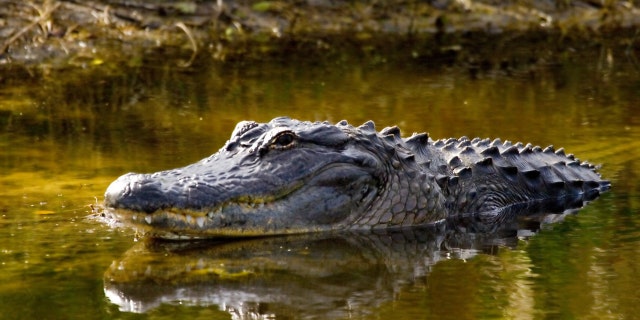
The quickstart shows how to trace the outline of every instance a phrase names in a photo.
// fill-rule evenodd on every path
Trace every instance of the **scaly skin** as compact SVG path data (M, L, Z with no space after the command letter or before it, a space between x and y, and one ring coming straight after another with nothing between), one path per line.
M536 207L556 211L580 206L585 201L593 199L609 187L609 182L601 179L593 166L566 155L564 151L507 142L463 138L433 141L425 133L402 139L398 127L386 128L377 133L372 121L355 128L343 121L337 124L302 122L287 118L277 118L268 123L242 122L237 125L228 142L214 155L186 167L149 174L130 173L119 177L106 190L103 215L112 220L141 227L152 236L172 239L256 236L329 230L385 228L434 224L456 216L471 215L495 217L516 207Z

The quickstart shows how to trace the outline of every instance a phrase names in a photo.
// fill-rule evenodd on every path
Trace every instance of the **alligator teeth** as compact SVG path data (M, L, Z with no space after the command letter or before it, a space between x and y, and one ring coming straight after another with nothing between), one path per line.
M218 206L218 207L210 211L205 215L210 219L221 214L223 210L222 206Z
M147 223L147 224L151 224L153 220L153 219L151 214L147 214L144 219Z
M198 217L196 218L196 222L198 226L198 227L203 228L205 220L205 218L203 217Z
M186 215L186 218L185 216L187 224L192 224L193 220L193 217L190 215Z

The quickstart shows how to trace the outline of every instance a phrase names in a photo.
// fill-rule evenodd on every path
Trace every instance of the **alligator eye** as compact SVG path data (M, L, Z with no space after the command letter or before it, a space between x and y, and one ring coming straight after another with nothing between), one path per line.
M284 149L292 147L295 141L296 136L291 132L283 132L279 134L273 139L272 146L279 149Z

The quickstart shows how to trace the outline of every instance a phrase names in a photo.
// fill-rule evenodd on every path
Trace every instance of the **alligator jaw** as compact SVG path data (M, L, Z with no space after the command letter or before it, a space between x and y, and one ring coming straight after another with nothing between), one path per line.
M291 228L284 230L273 227L268 224L250 227L248 226L222 228L218 227L214 228L208 227L215 219L210 218L219 213L210 212L206 214L194 211L188 213L183 211L177 212L169 210L161 210L151 213L145 213L124 209L104 208L94 208L95 216L113 226L125 226L133 228L137 234L157 238L172 240L190 240L220 238L236 238L259 237L272 235L304 233L326 231L328 228Z
M270 195L239 195L215 206L199 208L159 207L151 211L123 207L111 196L100 214L102 218L109 220L109 223L133 227L138 233L158 238L179 240L190 239L247 237L317 232L340 228L342 223L356 208L352 203L368 195L350 186L364 187L369 192L374 192L373 179L366 169L343 163L329 165L317 171L313 175L291 184ZM112 194L127 194L133 187L117 179L114 187L108 187ZM124 175L130 177L137 182L136 175ZM155 192L144 191L144 196ZM325 200L323 205L318 199Z

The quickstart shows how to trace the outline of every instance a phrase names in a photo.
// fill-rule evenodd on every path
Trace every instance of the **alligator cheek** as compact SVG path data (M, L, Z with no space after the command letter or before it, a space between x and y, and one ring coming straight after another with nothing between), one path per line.
M369 196L377 190L378 180L365 170L355 166L346 165L325 170L312 179L298 191L288 197L292 208L296 215L293 219L309 225L323 225L336 226L350 219L355 215L362 213L363 208L370 204L364 199L371 200Z

